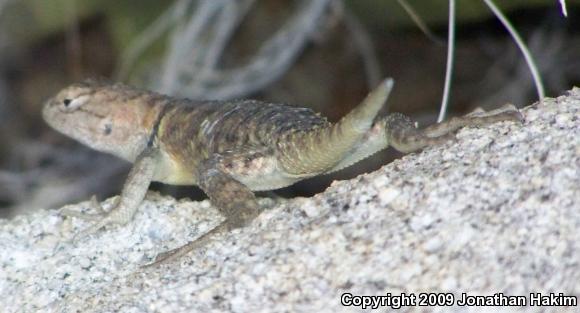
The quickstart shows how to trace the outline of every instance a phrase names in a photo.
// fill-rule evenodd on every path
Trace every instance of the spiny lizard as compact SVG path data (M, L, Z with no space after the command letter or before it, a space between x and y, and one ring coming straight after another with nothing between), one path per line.
M148 91L143 91L121 84L110 84L88 81L71 85L46 102L42 115L50 126L96 150L113 154L134 164L120 195L109 213L101 212L102 218L80 235L90 234L110 224L125 224L133 218L152 181L178 185L198 185L209 197L211 202L226 218L223 223L189 244L158 256L156 263L173 256L181 255L205 242L215 234L244 226L251 222L261 211L253 191L278 189L311 177L336 171L349 166L389 146L403 152L412 152L453 138L455 130L465 126L482 125L508 120L521 121L523 117L514 106L507 106L488 112L478 112L420 129L406 116L396 113L381 118L376 116L392 89L393 81L387 78L363 100L361 104L336 123L332 123L309 109L252 100L220 101L196 101L174 98Z

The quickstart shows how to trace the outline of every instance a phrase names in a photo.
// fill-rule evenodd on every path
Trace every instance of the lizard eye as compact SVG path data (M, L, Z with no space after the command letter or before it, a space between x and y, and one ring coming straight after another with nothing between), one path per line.
M89 98L88 96L79 96L81 97L73 98L66 98L62 100L62 102L64 106L67 110L73 110L78 108L87 102Z

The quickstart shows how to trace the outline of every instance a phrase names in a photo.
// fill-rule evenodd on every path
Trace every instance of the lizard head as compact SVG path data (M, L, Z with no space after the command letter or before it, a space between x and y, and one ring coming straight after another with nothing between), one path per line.
M136 101L140 93L133 88L123 85L114 85L89 81L71 85L63 89L45 103L42 114L45 121L54 129L96 150L111 153L122 158L132 161L146 142L148 137L148 132L143 123L147 110Z

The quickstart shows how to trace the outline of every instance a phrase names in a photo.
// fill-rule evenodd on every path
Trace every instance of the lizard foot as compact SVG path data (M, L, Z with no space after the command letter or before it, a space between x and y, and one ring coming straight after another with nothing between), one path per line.
M62 209L59 213L63 216L74 217L90 221L96 221L101 220L105 215L106 217L107 212L101 205L98 201L95 194L90 198L90 207L99 213L93 214L87 213L83 213L69 209Z
M477 108L469 114L465 115L465 117L476 119L491 119L491 121L485 121L485 124L492 123L496 121L513 121L522 123L524 120L523 116L516 106L509 103L497 109L486 111L480 108Z
M131 220L131 216L127 216L124 214L118 214L123 212L119 207L121 198L117 197L113 200L112 208L107 212L97 200L96 196L92 196L91 199L90 207L97 211L95 214L83 213L66 209L61 210L60 215L74 217L89 221L93 221L96 222L89 227L73 236L71 241L75 241L94 233L104 227L110 224L125 224Z

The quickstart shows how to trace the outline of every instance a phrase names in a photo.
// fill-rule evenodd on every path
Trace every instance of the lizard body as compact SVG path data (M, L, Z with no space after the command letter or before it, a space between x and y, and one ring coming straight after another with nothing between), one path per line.
M515 107L510 106L489 112L479 112L421 129L416 128L412 121L404 115L395 113L379 119L377 114L389 95L393 82L388 78L371 92L361 104L335 124L308 109L251 100L223 101L195 101L174 98L120 84L107 84L90 81L74 84L64 89L46 103L43 110L43 117L50 126L94 149L113 154L135 164L113 209L82 234L88 234L112 223L124 224L131 220L143 199L151 181L180 185L197 185L209 196L211 203L227 218L223 223L194 242L161 256L161 260L171 255L182 254L209 239L213 234L245 226L261 212L252 191L278 189L307 178L339 170L355 163L391 145L399 151L410 152L451 139L460 127L472 125L484 125L505 120L521 120L521 116Z

